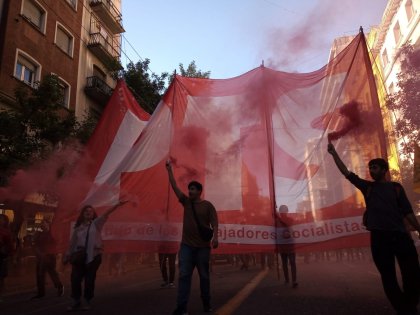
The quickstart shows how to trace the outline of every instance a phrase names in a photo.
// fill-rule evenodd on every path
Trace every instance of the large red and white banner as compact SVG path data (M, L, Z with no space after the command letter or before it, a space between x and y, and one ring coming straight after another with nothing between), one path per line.
M178 246L181 234L183 210L169 186L165 164L168 158L172 159L175 178L180 188L185 190L189 181L198 180L204 185L203 197L215 205L219 219L219 252L270 251L283 246L292 246L297 250L328 249L368 245L367 233L362 226L363 198L337 170L332 159L326 152L328 133L348 168L365 178L368 174L366 166L370 158L387 156L380 108L364 35L360 33L339 55L324 67L312 73L287 73L260 67L234 78L222 80L176 77L150 119L140 108L134 109L125 92L124 83L120 82L87 149L91 161L92 185L83 197L75 198L74 205L61 205L55 220L55 232L62 242L66 241L80 204L93 204L101 212L103 207L112 205L123 195L133 201L112 214L103 231L107 251L153 251L161 248ZM287 206L289 213L279 213L281 205Z

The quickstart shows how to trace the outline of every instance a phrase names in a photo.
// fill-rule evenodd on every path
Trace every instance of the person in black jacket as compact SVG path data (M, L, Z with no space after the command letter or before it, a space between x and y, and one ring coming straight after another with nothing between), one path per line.
M370 232L372 257L381 277L385 293L398 315L411 315L417 314L417 305L419 301L420 287L420 267L417 252L412 238L406 228L404 219L420 234L420 226L414 214L410 203L407 198L403 188L399 183L387 181L386 176L388 169L388 164L384 159L378 158L371 160L368 165L370 175L374 181L364 180L348 170L340 158L333 145L329 142L328 149L341 173L357 188L363 193L366 205L366 213L364 223ZM403 289L399 286L396 273L395 258L399 265L402 277Z
M12 239L12 233L9 227L9 218L4 214L0 214L0 302L2 302L2 295L4 287L5 278L7 277L8 273L8 260L12 255L14 251L14 245Z
M63 296L64 292L64 287L62 283L56 270L56 256L53 252L55 244L54 240L51 234L50 227L50 223L46 220L41 221L41 230L35 233L34 237L33 242L36 258L36 271L37 293L32 299L36 299L41 298L45 296L45 282L46 274L48 273L57 291L57 296Z

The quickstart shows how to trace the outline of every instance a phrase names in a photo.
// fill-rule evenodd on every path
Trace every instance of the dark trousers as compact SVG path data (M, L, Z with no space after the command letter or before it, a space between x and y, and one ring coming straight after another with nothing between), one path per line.
M97 255L91 263L79 265L77 264L72 264L71 281L71 294L72 298L76 300L80 300L82 293L82 283L84 279L84 297L88 302L94 297L94 293L96 276L97 271L102 261L101 255Z
M176 253L172 254L164 254L160 253L159 256L159 263L161 272L163 279L164 282L168 283L172 283L174 282L175 274L175 267ZM169 270L169 278L168 275L168 268Z
M37 285L38 295L45 295L45 286L46 274L48 273L54 285L57 289L63 286L59 278L59 276L56 270L56 256L52 254L48 254L37 257L36 264L36 279Z
M290 283L289 282L288 261L290 263L292 279L292 283L296 283L297 279L296 259L296 254L292 252L289 253L281 253L280 256L281 254L282 267L286 283Z
M388 231L371 231L371 249L374 262L381 275L382 282L385 293L388 299L398 314L415 314L419 300L420 288L420 269L418 257L413 241L408 233ZM397 260L401 272L402 280L402 290L399 286L396 273L395 259Z
M179 252L179 276L178 287L177 308L186 311L191 289L192 274L195 267L197 268L199 274L201 295L203 305L210 305L210 276L209 271L210 253L211 249L208 247L203 248L201 247L193 247L182 243Z

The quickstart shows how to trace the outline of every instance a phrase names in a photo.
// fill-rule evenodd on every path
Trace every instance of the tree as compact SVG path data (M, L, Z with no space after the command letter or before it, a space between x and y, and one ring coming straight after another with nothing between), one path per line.
M420 143L420 113L419 109L420 99L420 49L415 49L411 44L406 44L401 49L398 57L401 61L401 71L398 75L398 91L388 96L386 104L388 108L396 113L396 119L394 128L397 139L404 139L401 144L402 152L406 157L414 153L414 143Z
M400 49L398 57L401 62L401 70L398 76L398 91L388 96L386 104L389 109L395 112L396 119L394 127L395 135L397 139L403 139L400 144L402 150L402 154L400 160L400 167L402 183L406 189L407 195L413 205L420 206L420 194L413 192L413 162L411 157L414 152L415 143L420 143L420 113L419 109L420 99L420 49L415 49L411 44L406 44Z
M206 78L206 79L210 78L211 71L207 71L205 72L197 68L195 61L194 60L188 65L189 66L185 69L183 64L181 62L179 65L179 72L178 74L185 77L196 78ZM176 72L176 70L174 70L171 75L169 79L169 84L174 79Z
M404 159L400 161L400 168L401 182L404 187L406 193L408 198L412 204L413 208L415 208L420 209L420 194L414 192L413 175L414 177L413 170L413 163L408 159Z
M140 61L135 64L131 62L127 65L127 69L123 71L123 77L128 86L132 91L137 101L147 112L152 113L160 101L162 95L166 89L166 81L169 74L165 72L159 75L150 72L149 68L150 60L146 58L144 61Z
M23 168L38 160L45 159L59 146L71 139L77 139L85 143L93 130L94 124L92 117L86 117L82 122L78 122L73 112L62 106L63 95L58 77L54 75L47 75L36 89L31 90L27 87L21 86L15 91L16 103L14 107L0 111L0 186L6 185L9 177L18 169Z
M188 65L189 66L185 69L182 63L179 64L179 69L180 73L179 73L181 76L195 78L209 78L211 73L212 72L208 71L205 72L198 69L197 68L195 61L194 60Z
M131 62L127 65L127 69L123 71L123 77L129 88L130 88L139 104L148 112L151 114L158 104L166 91L167 87L172 81L176 73L175 69L170 76L168 72L164 72L159 75L151 72L149 67L150 61L147 57L144 61L140 61L135 64ZM179 64L179 74L186 77L209 78L210 74L210 71L204 72L198 69L194 61L192 61L185 70L182 63Z

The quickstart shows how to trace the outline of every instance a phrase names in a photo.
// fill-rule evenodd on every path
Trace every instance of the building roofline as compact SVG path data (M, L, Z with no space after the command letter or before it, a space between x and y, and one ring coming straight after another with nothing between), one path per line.
M382 17L381 24L379 25L379 29L377 38L374 47L379 51L381 50L383 45L390 26L395 15L399 8L402 1L403 0L390 0L387 5L385 9L384 13Z

